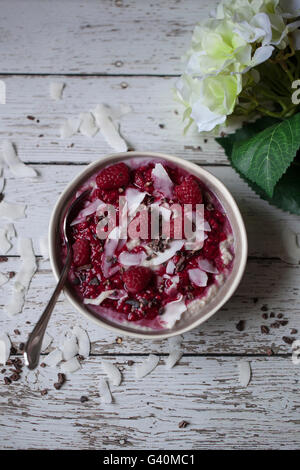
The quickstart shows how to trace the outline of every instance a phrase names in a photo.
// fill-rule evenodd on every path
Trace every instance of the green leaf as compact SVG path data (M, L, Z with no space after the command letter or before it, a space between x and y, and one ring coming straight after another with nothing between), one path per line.
M234 142L231 157L233 165L248 179L257 184L271 198L273 194L275 185L286 171L293 160L300 145L300 113L277 123L276 123L247 140Z
M234 133L222 138L217 138L216 141L223 147L228 158L234 168L238 173L246 182L261 198L266 200L272 205L289 212L300 215L300 156L296 158L292 164L278 182L275 187L274 192L272 197L270 197L257 185L245 177L235 166L231 158L233 146L235 142L241 142L250 138L258 132L266 127L274 124L277 120L273 118L265 117L253 123L249 123Z

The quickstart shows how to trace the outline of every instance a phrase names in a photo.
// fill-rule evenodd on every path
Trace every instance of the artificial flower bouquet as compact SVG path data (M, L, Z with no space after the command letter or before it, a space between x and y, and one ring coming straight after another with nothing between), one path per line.
M300 0L223 0L209 19L205 19L195 27L191 46L185 57L186 64L184 73L176 84L176 95L185 108L183 118L188 121L185 131L194 123L200 132L210 132L222 134L217 140L223 147L232 165L247 182L260 196L281 209L300 214L300 126L300 31ZM234 133L228 133L231 123L239 118L243 125Z

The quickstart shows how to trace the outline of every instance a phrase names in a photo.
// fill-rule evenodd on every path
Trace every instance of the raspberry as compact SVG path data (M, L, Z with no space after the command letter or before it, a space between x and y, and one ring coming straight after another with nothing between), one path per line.
M128 185L130 177L129 169L125 163L118 163L102 170L97 176L96 179L97 186L103 189L116 189Z
M150 282L152 278L153 273L151 269L144 267L139 266L135 267L130 267L123 275L123 280L126 286L127 290L131 293L136 293L142 291Z
M175 187L174 192L180 202L184 204L193 204L202 203L202 193L200 188L197 182L193 176L187 176L181 184Z
M73 261L76 266L82 266L88 264L90 260L90 246L88 241L84 239L77 239L75 243L74 243L72 247L73 253Z

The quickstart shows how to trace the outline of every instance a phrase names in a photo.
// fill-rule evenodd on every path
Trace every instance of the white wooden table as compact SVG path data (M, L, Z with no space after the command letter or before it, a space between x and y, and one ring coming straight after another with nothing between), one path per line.
M122 119L121 128L123 135L134 149L162 151L189 159L207 168L226 184L236 198L245 219L250 243L249 260L244 278L234 297L208 322L184 336L184 357L174 369L167 371L162 363L167 351L167 342L155 343L124 338L122 344L116 344L116 336L81 318L65 299L59 298L48 332L56 338L76 323L86 329L92 341L92 355L83 364L82 370L72 375L59 393L53 387L57 372L49 367L32 372L24 371L20 381L6 387L0 374L0 449L40 448L89 449L210 449L271 448L294 449L299 447L300 432L299 391L300 367L292 363L290 346L282 340L295 327L300 333L300 265L288 265L280 259L282 231L289 228L300 233L298 217L281 212L258 198L230 167L222 149L210 137L207 142L195 134L185 136L170 90L181 70L180 57L188 46L195 22L206 16L213 6L211 1L82 0L2 0L0 20L0 78L6 82L8 104L0 106L1 140L8 138L16 143L20 157L39 172L37 181L17 180L6 170L5 200L28 204L27 217L15 223L18 235L33 237L39 268L32 281L23 313L10 320L2 308L11 292L12 282L0 289L0 331L7 331L16 346L25 339L37 319L55 284L49 265L41 260L38 243L39 237L46 233L51 210L58 196L68 182L88 163L112 151L99 134L92 139L78 135L66 140L59 139L59 127L65 118L89 110L102 101L112 105L123 103L131 105L134 111ZM98 381L103 374L100 363L102 357L108 357L123 369L124 380L121 386L113 390L114 404L104 406L99 398ZM161 363L151 375L140 381L135 380L134 367L127 365L128 359L138 363L151 352L161 355ZM263 320L261 307L268 304L269 312L282 313L289 323L263 336L260 325L270 325L275 319ZM247 389L239 386L237 364L242 359L250 360L252 368L252 379ZM62 80L66 85L61 102L50 101L49 82ZM19 271L19 262L15 245L9 253L9 261L0 265L2 271ZM245 319L245 331L238 331L235 324ZM182 419L190 424L183 430L177 426ZM89 402L80 403L81 395L89 396ZM46 388L49 393L42 397L40 391ZM22 332L20 337L13 332L16 328ZM275 353L268 357L269 347Z

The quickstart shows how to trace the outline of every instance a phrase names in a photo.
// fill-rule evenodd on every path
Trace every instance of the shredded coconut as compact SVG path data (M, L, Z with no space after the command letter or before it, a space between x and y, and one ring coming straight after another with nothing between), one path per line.
M100 131L108 145L118 152L126 152L128 148L126 141L122 138L119 132L119 125L113 121L109 108L103 104L98 104L93 112L97 124L100 129Z
M0 203L0 217L6 218L12 220L17 220L25 217L25 215L26 205L7 202L3 200Z
M155 355L151 354L140 364L136 365L135 370L136 378L140 379L151 373L157 366L159 362L159 357Z
M25 300L25 296L27 292L32 278L37 268L35 256L33 250L32 244L32 240L24 238L19 240L19 252L21 259L22 263L20 271L16 275L13 288L13 292L11 302L5 306L7 311L11 316L21 312L24 305Z
M56 101L62 99L62 93L65 86L65 83L61 82L51 82L49 86L50 95L51 99L55 100Z
M102 361L102 367L105 373L108 377L112 384L116 386L119 386L122 380L122 376L120 371L115 365L110 362L103 360Z
M7 164L10 170L14 176L23 178L26 177L36 177L37 173L34 169L27 165L22 162L17 155L15 148L11 142L7 140L5 140L2 145L2 151L5 163Z
M246 361L241 361L238 363L239 373L239 380L240 384L244 387L247 387L251 379L251 369L250 362Z
M11 342L7 334L5 333L3 333L0 337L0 364L1 364L5 365L7 360L9 359L11 346Z

